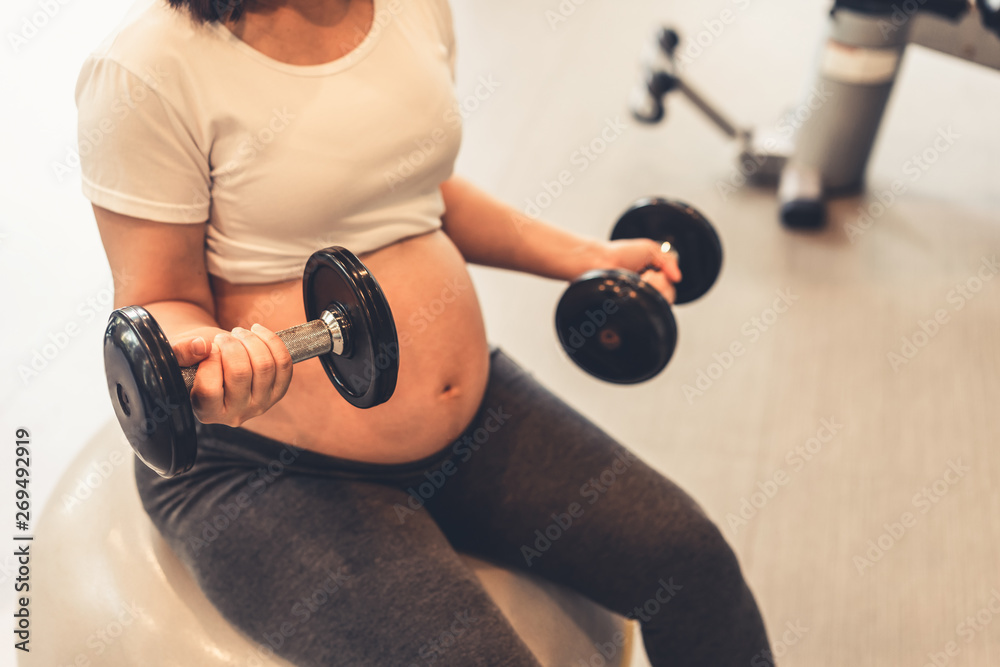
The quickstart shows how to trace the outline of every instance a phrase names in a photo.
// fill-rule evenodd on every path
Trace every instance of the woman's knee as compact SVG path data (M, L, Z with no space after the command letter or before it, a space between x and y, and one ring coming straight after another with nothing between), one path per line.
M752 594L745 581L736 555L717 526L699 512L696 519L692 517L674 543L663 550L667 554L659 563L659 571L666 575L659 579L660 588L656 591L668 599L659 606L647 602L632 616L641 622L648 652L654 663L672 661L682 664L745 664L768 645L762 618Z
M668 581L673 595L688 597L696 596L703 601L730 599L746 587L737 556L715 523L698 511L687 518L682 529L675 533L669 544L659 550L662 558L656 570L661 574L660 583Z
M744 582L740 565L737 556L717 525L710 520L706 518L701 526L697 551L699 557L712 577L722 586L743 586Z

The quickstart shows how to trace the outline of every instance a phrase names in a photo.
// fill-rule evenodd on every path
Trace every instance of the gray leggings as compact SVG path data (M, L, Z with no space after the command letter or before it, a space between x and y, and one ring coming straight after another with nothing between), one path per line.
M489 385L478 413L458 440L430 458L403 465L375 465L325 456L223 425L200 426L198 461L189 473L167 480L137 463L136 476L145 510L221 614L245 634L296 665L406 667L428 664L538 666L537 662L455 551L468 553L511 568L526 570L575 590L607 608L640 621L648 654L654 666L771 664L763 621L733 553L719 531L690 497L548 391L501 351L492 351ZM433 641L447 631L457 638L446 647Z

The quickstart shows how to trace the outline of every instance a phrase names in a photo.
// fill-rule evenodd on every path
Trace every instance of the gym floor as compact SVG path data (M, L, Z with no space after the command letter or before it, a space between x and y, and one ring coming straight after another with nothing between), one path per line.
M658 21L670 23L693 45L689 79L743 125L772 128L780 113L802 102L830 4L816 0L708 0L696 3L591 0L479 2L453 0L459 51L458 91L467 117L458 171L522 210L534 201L546 220L601 238L632 199L654 194L690 201L716 224L726 249L726 264L717 286L703 299L676 311L682 339L670 366L652 382L629 388L606 385L578 371L559 350L551 321L563 284L484 268L473 271L492 339L563 397L696 497L734 545L765 616L780 665L1000 665L1000 509L997 405L1000 401L1000 280L993 280L1000 241L999 73L917 48L909 48L869 165L867 193L833 202L825 231L795 234L779 227L774 192L745 186L730 190L737 150L683 99L671 99L666 123L651 128L632 123L624 109L641 47ZM68 3L26 43L0 49L5 73L0 172L0 264L10 316L1 332L5 374L0 390L0 420L9 444L18 426L32 431L33 518L37 518L58 478L82 443L110 419L99 342L110 307L110 276L75 164L74 83L83 58L127 11L128 0ZM34 0L6 2L3 25L15 32L39 8ZM3 496L12 497L13 455L0 457ZM0 556L0 587L11 587L14 561ZM605 150L591 159L579 150L603 134ZM934 152L934 162L914 173L911 156ZM565 169L572 179L554 198L547 192ZM890 190L897 178L907 183L901 195ZM4 594L0 614L13 608Z

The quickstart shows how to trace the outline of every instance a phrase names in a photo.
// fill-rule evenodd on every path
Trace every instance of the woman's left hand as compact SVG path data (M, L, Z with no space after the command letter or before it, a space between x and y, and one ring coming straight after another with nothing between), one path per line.
M640 273L643 281L657 289L673 305L675 298L675 291L673 285L681 280L682 276L675 254L662 252L661 243L648 239L620 239L603 243L605 265L596 268L616 268Z

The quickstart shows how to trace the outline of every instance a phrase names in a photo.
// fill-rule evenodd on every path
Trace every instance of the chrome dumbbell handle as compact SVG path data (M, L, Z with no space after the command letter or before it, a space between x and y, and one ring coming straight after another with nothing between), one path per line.
M324 311L319 318L275 333L289 350L293 364L328 353L341 355L346 347L346 319L337 307ZM185 387L190 391L192 389L198 365L180 368Z

